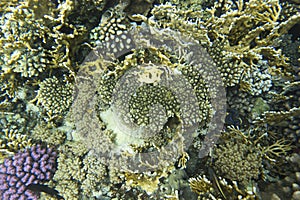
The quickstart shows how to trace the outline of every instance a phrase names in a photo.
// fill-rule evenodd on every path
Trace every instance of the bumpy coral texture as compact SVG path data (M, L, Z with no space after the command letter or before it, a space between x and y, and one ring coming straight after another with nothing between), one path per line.
M26 187L31 184L41 184L51 179L56 169L56 161L57 153L51 148L42 147L41 145L37 145L30 148L22 152L17 153L13 157L9 159L5 159L4 163L0 165L0 199L21 200L30 199L34 200L38 199L39 195Z
M261 154L257 148L253 145L245 143L240 138L235 141L228 141L224 144L220 145L215 151L215 168L218 174L220 174L227 178L232 180L237 181L242 184L246 185L250 180L258 178L262 164L262 159ZM233 138L230 140L234 140Z
M61 81L58 78L54 77L52 78L48 78L43 81L40 85L40 89L39 89L37 98L38 100L38 104L41 104L44 108L47 111L48 115L60 115L66 112L66 111L69 107L72 101L73 87L73 85L69 83L65 83Z

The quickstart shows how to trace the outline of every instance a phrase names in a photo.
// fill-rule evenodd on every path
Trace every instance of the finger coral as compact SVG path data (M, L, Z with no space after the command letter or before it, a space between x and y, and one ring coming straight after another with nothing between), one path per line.
M1 149L5 149L11 152L19 152L17 151L22 150L25 148L32 146L32 139L27 136L27 135L19 133L18 131L14 130L4 129L6 130L1 131L0 137L0 141Z

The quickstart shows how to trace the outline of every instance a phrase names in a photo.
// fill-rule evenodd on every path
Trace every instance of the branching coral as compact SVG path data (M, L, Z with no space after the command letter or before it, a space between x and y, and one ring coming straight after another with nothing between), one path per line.
M254 131L255 130L242 131L231 126L228 131L222 136L222 141L215 149L213 155L213 160L212 164L217 174L223 176L232 181L237 181L236 188L244 188L256 179L263 173L262 169L266 168L265 163L267 162L274 165L285 159L283 156L287 154L291 149L291 145L283 138L270 140L267 136L266 132L262 133L263 130L257 127L258 130ZM274 139L279 136L273 135Z
M263 113L262 117L256 119L255 122L255 123L259 124L266 123L273 125L275 125L281 122L284 122L287 118L292 117L300 114L300 108L293 108L287 111L267 111L264 113Z
M229 0L224 1L216 1L213 7L207 9L204 13L197 10L188 10L181 9L169 4L156 6L152 11L155 23L162 27L169 27L191 35L207 46L219 69L222 73L223 80L227 86L239 85L243 78L244 74L251 72L251 69L255 67L255 63L263 58L267 60L270 66L276 66L277 70L273 70L273 73L278 73L285 76L291 77L292 70L285 57L280 51L273 48L274 39L283 35L299 21L300 16L299 11L288 17L282 23L279 19L281 15L281 6L278 1L267 1L253 0L248 2L244 1L239 1L235 3Z
M118 30L110 31L98 40L99 43L83 65L77 79L78 92L72 108L78 129L89 147L95 154L103 159L109 170L118 169L120 173L135 174L139 178L145 172L152 171L165 173L171 170L179 159L181 167L185 167L188 156L186 150L193 137L197 136L196 130L207 126L221 128L216 125L209 125L214 112L219 114L219 109L223 108L225 90L217 91L223 88L222 82L211 59L204 49L195 41L173 32L167 33L154 27L144 24L138 27L130 29L130 33L124 39L122 31L118 35ZM112 20L107 28L105 24L99 28L100 32L122 25L122 21ZM129 49L124 52L127 48L122 39L128 41ZM152 188L150 193L154 193L156 188ZM221 99L220 101L212 102L216 98ZM119 49L119 45L125 47Z
M36 19L32 10L25 5L20 5L16 7L8 7L4 14L1 17L0 23L2 24L1 28L2 36L0 42L0 44L5 48L1 48L2 57L3 63L1 63L2 67L2 71L5 75L13 72L20 73L22 76L27 77L37 76L41 72L45 70L50 63L50 59L46 59L51 57L48 51L39 46L36 46L35 42L39 42L44 40L46 33L45 29L41 27L42 21Z
M84 157L83 162L83 169L86 173L85 178L82 182L81 188L83 192L82 193L87 196L89 197L93 196L97 196L96 191L99 191L101 188L101 182L103 182L107 176L107 171L106 166L102 164L98 158L92 155L88 155Z
M79 199L80 181L83 181L85 178L85 173L83 169L82 156L88 151L81 143L73 142L68 142L60 147L59 151L62 152L58 156L57 160L58 164L57 168L58 168L57 172L55 173L53 178L57 183L55 187L63 196L65 198L75 199Z
M164 144L163 140L169 141L176 132L176 123L193 123L199 121L203 125L207 123L211 107L209 103L209 96L207 87L205 85L205 80L201 78L201 72L198 72L196 67L174 63L167 57L173 57L167 52L153 48L154 49L139 50L125 57L121 64L109 67L101 76L98 92L99 95L97 105L99 111L100 121L104 122L108 128L114 131L114 139L116 144L123 146L133 134L125 130L120 132L117 127L122 125L111 124L116 120L120 120L117 115L123 115L123 123L138 134L142 134L141 128L144 129L142 137L148 138L140 144L141 140L137 138L133 140L131 145L137 150L141 152L146 151L150 148ZM151 133L146 131L161 132L161 137L146 135ZM169 118L171 124L164 127L163 122ZM176 74L181 74L184 78L181 79L174 76L176 70ZM119 91L117 95L112 94L115 89ZM186 99L192 101L189 105L185 103ZM184 114L185 110L189 110L189 115ZM156 116L162 117L155 120L152 118ZM180 107L179 101L183 105L188 107ZM172 81L171 86L167 81ZM115 113L115 108L120 113ZM111 117L117 117L112 121ZM161 106L156 108L157 103ZM195 92L195 99L192 99ZM194 103L196 107L191 107ZM121 83L116 84L117 80ZM185 120L184 122L180 122L180 120ZM155 65L150 63L158 63ZM164 66L166 62L167 67ZM131 92L133 94L128 96ZM125 75L128 69L127 75Z
M282 139L279 140L275 143L269 146L265 147L262 148L262 152L264 156L273 161L274 161L274 158L276 158L287 155L288 152L292 149L290 144L288 144L286 140Z
M228 183L224 178L211 175L210 179L209 179L204 175L198 175L198 176L194 178L190 178L189 181L191 190L199 195L197 199L210 199L214 200L218 199L218 200L230 198L237 198L243 200L251 199L255 199L257 195L255 191L254 193L255 188L254 186L242 189L240 189L235 181Z
M6 149L12 152L18 152L18 151L31 146L32 144L32 142L30 138L26 135L20 133L16 130L12 130L6 129L1 131L1 136L0 141L1 149Z
M39 123L41 124L37 124L31 132L30 136L35 140L44 142L48 144L55 145L61 144L65 141L66 137L66 134L62 131L57 129L57 127L51 122L48 123L48 124L44 122Z
M202 195L207 193L211 193L213 190L213 186L210 180L207 179L205 175L203 176L201 178L201 176L193 178L190 178L189 181L190 186L191 190L199 195Z
M89 197L89 198L97 196L99 191L101 191L101 182L107 178L107 170L106 165L102 164L101 159L92 155L87 154L88 150L81 142L68 141L64 144L60 146L59 151L61 152L58 157L58 169L54 176L55 183L54 184L55 188L61 193L64 198L79 199L83 196Z

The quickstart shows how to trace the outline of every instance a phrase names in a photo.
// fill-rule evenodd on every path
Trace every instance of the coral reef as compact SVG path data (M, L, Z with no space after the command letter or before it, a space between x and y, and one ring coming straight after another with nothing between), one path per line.
M282 49L283 54L287 57L289 58L289 62L294 66L298 66L299 64L299 63L298 59L300 55L298 51L300 44L300 42L299 37L297 40L293 41L292 36L291 34L286 34L279 38L278 39L278 44L274 44L275 47Z
M86 173L85 178L82 182L81 188L83 192L83 195L91 197L92 196L97 196L97 194L92 194L96 192L94 191L99 191L101 186L101 182L103 182L107 176L107 171L106 166L101 163L99 159L96 157L92 155L88 155L84 157L83 161L83 165L84 165L83 169Z
M160 68L150 64L152 62L158 62L160 58L158 57L166 56L164 57L171 56L162 52L157 49L144 51L138 51L133 54L127 56L121 66L116 66L114 70L108 71L103 74L98 91L99 95L99 111L110 109L106 106L111 104L114 100L112 96L115 88L121 87L113 83L122 78L118 76L114 76L114 74L122 74L126 73L118 70L121 69L126 69L127 65L134 67L135 63L144 62L143 60L147 59L143 64L146 68L139 67L136 69L145 71L139 75L138 80L133 80L137 77L126 77L131 83L130 87L135 84L137 85L144 84L138 88L134 93L134 96L128 98L125 92L132 91L132 88L122 88L120 96L119 102L114 102L125 118L124 121L131 121L138 125L147 125L152 123L153 127L149 128L154 131L156 126L161 126L159 121L150 121L150 117L157 115L161 111L157 110L150 110L150 108L159 103L163 108L157 108L165 110L165 114L164 118L179 117L177 113L179 113L180 105L185 97L178 98L172 88L176 88L177 90L186 89L186 83L179 80L175 83L174 82L171 89L166 88L168 77L164 76L164 67ZM207 120L210 109L207 87L205 85L205 81L200 79L202 73L195 71L198 69L189 66L179 65L178 64L177 69L192 85L198 102L198 111L189 111L193 113L185 119L194 122L198 120L202 122L202 125ZM194 94L188 94L187 91L177 91L180 93L186 93L186 97L192 96ZM154 77L157 72L157 77L147 80L148 73ZM127 113L127 108L121 106L122 104L129 105L129 113ZM157 82L154 86L150 83ZM174 68L171 64L168 68ZM163 61L167 62L171 63L171 61Z
M300 118L299 67L300 41L299 36L300 6L298 0L283 1L275 0L218 0L214 1L202 0L93 0L40 0L0 1L0 103L0 196L4 199L52 199L59 194L65 199L266 199L299 199L299 134ZM33 188L42 186L52 188L55 194L39 194L41 189L36 192ZM28 162L26 167L20 162ZM47 146L55 146L56 150Z
M261 117L257 118L255 122L256 123L260 124L261 123L267 123L273 125L274 125L277 123L278 123L282 122L286 120L290 117L297 116L300 114L300 108L293 108L287 111L267 111L263 113Z
M211 193L213 188L212 185L211 181L207 179L205 175L201 176L203 177L198 176L200 177L191 178L189 179L189 183L192 191L198 194L199 195L205 194L207 193Z
M164 27L169 27L188 34L199 40L202 44L207 46L210 53L217 65L227 86L239 85L243 80L245 75L255 67L255 63L263 58L267 59L269 65L285 69L280 72L282 75L291 76L291 66L285 61L287 60L280 51L276 50L272 47L274 39L288 32L299 20L299 12L284 19L285 21L278 23L281 12L281 6L278 1L254 1L233 3L232 1L216 1L212 7L208 8L203 12L200 10L182 9L178 6L167 4L160 5L152 9L152 13L159 26Z
M52 179L58 183L55 187L64 198L69 199L79 199L79 194L80 186L79 182L84 180L85 176L85 173L82 168L82 160L79 156L83 156L86 151L86 148L81 148L85 146L83 146L78 143L68 142L60 147L58 150L61 152L57 159L58 166L57 167L57 171Z
M299 198L299 190L300 192L299 183L300 177L299 168L300 158L299 154L295 153L289 155L288 158L290 165L290 170L283 176L285 177L278 180L273 181L266 187L262 187L262 198L268 198L270 197L284 199L290 199L295 200Z
M57 160L58 164L56 172L53 179L56 183L54 188L66 199L80 199L86 197L90 198L94 197L98 197L101 190L104 192L101 182L107 179L108 172L106 166L102 164L100 159L92 155L87 154L88 150L82 142L72 142L68 141L59 147L60 153Z
M99 55L86 62L78 76L77 83L79 90L72 109L75 114L76 125L80 131L82 137L86 139L85 143L97 156L104 160L104 164L110 169L118 168L121 172L131 176L125 179L126 183L133 181L135 186L140 187L149 194L154 193L158 188L157 180L171 171L178 160L181 167L185 167L188 156L185 150L189 141L197 135L196 130L208 125L213 109L219 110L211 100L218 95L222 97L222 93L210 88L207 80L214 80L216 84L221 82L213 70L206 70L206 67L210 69L214 67L214 64L203 50L197 49L199 55L191 54L185 58L185 47L193 44L187 42L178 48L180 52L174 52L153 45L142 49L136 49L126 55L122 61L105 59L107 55L115 53L115 48L106 45L105 40L101 37L103 44L96 48L94 53ZM143 182L145 173L154 169L157 175L154 179L152 184ZM180 35L166 34L166 38L157 38L163 41L168 41L174 39L181 40ZM110 38L115 42L121 35ZM93 67L100 62L101 68ZM104 56L100 53L107 47ZM135 157L142 157L138 161ZM96 92L93 85L97 87ZM192 57L200 56L197 59Z
M57 154L54 149L37 145L38 146L33 146L29 149L20 152L14 155L12 158L3 160L5 161L0 166L1 171L0 176L1 187L0 190L0 195L2 199L38 199L39 194L27 188L30 184L40 184L44 183L52 178L54 173L56 170L56 158Z
M20 76L28 77L37 76L41 72L45 70L50 62L47 58L49 53L44 49L42 47L36 46L35 42L45 40L42 37L46 35L46 32L42 25L41 21L36 19L32 10L27 7L23 5L20 5L16 7L9 7L5 10L5 14L1 15L1 30L2 34L1 41L1 45L5 48L1 48L1 53L3 56L1 60L2 71L5 74L9 74L14 72L22 74Z

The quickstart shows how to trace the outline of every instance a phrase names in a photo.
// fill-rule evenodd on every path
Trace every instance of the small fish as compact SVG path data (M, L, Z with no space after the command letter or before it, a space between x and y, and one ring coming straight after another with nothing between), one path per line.
M225 119L225 124L228 126L232 125L237 126L239 126L243 124L243 121L239 115L239 112L237 110L233 109L229 109L227 112Z
M35 192L44 192L52 196L57 198L59 200L63 200L65 199L61 196L60 196L58 191L54 189L47 186L48 185L36 184L29 184L27 187L27 189L31 190Z

